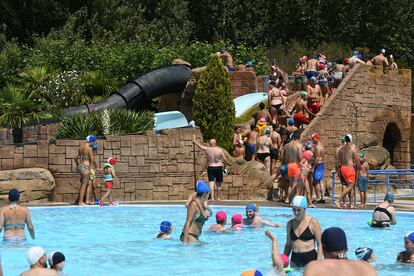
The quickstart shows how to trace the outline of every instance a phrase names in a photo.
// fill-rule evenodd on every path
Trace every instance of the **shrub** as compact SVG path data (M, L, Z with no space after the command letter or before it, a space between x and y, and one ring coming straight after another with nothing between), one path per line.
M154 125L154 113L146 111L135 112L130 110L120 109L105 109L91 114L77 114L61 118L61 124L58 128L56 134L56 138L60 139L83 138L91 134L99 136L106 135L121 135L129 133L134 133L141 132L153 129ZM109 116L109 122L106 120Z
M232 141L231 137L233 130L235 118L235 109L231 89L230 80L220 57L216 55L213 55L207 67L206 71L201 74L193 99L193 113L196 124L200 127L205 139L210 139L215 138L220 146L227 150L232 149Z
M120 135L129 133L133 133L142 132L153 129L154 125L154 112L144 111L134 112L134 111L123 109L109 109L109 134L116 135Z
M87 114L80 113L74 115L63 117L61 119L61 125L57 128L56 133L56 138L59 139L84 138L90 135L94 135L99 136L103 135L103 128L99 113Z

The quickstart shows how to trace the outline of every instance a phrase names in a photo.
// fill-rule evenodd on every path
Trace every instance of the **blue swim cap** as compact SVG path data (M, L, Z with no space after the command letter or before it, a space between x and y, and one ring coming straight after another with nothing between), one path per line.
M393 201L394 203L394 194L391 192L389 192L385 195L384 200L385 201L387 201L392 203Z
M207 184L202 180L198 180L196 184L196 193L202 193L211 192L209 185Z
M354 52L353 50L352 56L358 56L359 52L355 50Z
M171 222L167 221L162 221L160 225L160 232L165 233L167 233L170 227L172 227L172 226Z
M308 204L307 205L307 201L305 197L303 196L295 196L292 200L291 206L294 207L298 208L302 208L306 209Z
M255 205L250 203L251 204L247 204L246 206L246 210L251 210L255 212L257 211L257 209Z
M19 201L20 196L20 192L15 188L14 188L9 191L8 198L10 202L15 202Z
M294 118L290 117L288 121L288 124L291 126L295 125L294 124Z
M95 143L91 145L91 147L93 150L97 150L99 146L97 143Z
M355 254L356 256L359 260L368 261L368 260L371 256L373 252L374 251L370 248L366 247L360 247L355 250Z
M333 63L329 61L327 64L330 68L333 64Z
M404 236L408 239L413 243L414 243L414 232L412 232L405 235L407 236Z
M249 61L247 61L246 65L251 66L253 65L253 63L250 59Z
M90 135L86 137L86 141L89 143L97 142L96 141L96 137L94 135Z

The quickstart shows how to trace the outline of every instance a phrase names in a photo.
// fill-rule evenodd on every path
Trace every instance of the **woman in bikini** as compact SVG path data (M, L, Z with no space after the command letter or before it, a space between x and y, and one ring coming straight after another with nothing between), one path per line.
M305 211L307 207L307 201L305 197L301 196L295 196L292 201L291 205L295 218L289 221L287 225L287 239L283 254L289 256L292 251L291 260L292 266L303 267L313 260L322 259L321 228L319 223L316 219L305 214ZM315 242L317 244L318 250L316 252Z
M25 229L26 224L32 239L35 239L35 234L33 225L31 219L30 213L28 208L18 204L20 196L19 190L15 189L11 189L8 196L10 204L6 206L3 206L0 210L0 231L4 228L3 242L15 243L26 242Z
M280 91L275 85L277 84L273 81L270 81L269 83L269 87L270 87L268 95L268 99L270 106L278 110L280 109L280 107L285 105L285 100L283 96L282 96Z
M200 236L202 232L202 228L204 224L208 219L209 213L205 206L205 203L208 199L209 194L211 191L208 184L201 180L199 180L196 189L197 196L192 200L188 206L187 210L187 214L186 221L181 234L180 240L185 244L198 241Z
M261 162L266 166L267 170L271 173L270 168L271 170L270 146L271 148L272 141L270 137L271 131L269 127L266 127L266 128L263 133L258 139L257 137L257 146L256 144L257 152L257 160Z
M80 173L80 177L81 185L79 193L78 204L81 205L87 205L84 201L85 194L87 185L89 181L90 177L90 173L91 165L92 164L97 167L94 159L94 155L92 149L92 144L96 143L96 137L92 135L86 136L86 143L80 146L77 157L74 159L79 173Z

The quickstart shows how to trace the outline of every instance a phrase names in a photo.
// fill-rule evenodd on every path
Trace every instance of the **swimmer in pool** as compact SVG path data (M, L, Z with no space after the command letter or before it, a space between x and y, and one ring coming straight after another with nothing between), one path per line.
M360 247L356 249L355 252L356 257L360 260L368 262L372 262L376 261L376 257L372 249L367 247Z
M210 226L208 229L209 232L223 233L226 230L225 227L227 220L227 216L225 212L224 211L220 211L216 213L216 224Z
M391 205L394 201L394 197L393 193L389 192L385 195L384 200L385 201L379 204L378 204L373 213L371 222L370 223L371 227L379 228L388 227L391 225L395 225L397 223L396 220L396 213L395 208Z
M171 239L171 234L173 229L172 226L171 222L167 221L162 221L160 225L160 231L158 235L157 234L157 239Z
M291 220L287 223L286 230L287 235L285 248L284 249L284 255L289 256L292 252L291 259L292 266L304 267L313 260L322 259L322 251L319 249L322 247L321 240L321 228L319 223L316 219L305 214L306 209L308 205L306 198L302 196L295 196L292 201L292 208L295 218ZM318 249L316 251L316 244Z
M248 204L246 207L246 218L243 219L243 224L247 226L257 227L258 228L266 226L275 227L280 227L280 225L278 224L273 223L262 218L258 216L256 216L257 208L255 204Z
M31 238L35 240L35 234L34 229L31 218L29 208L19 205L20 194L17 189L10 189L8 197L10 204L2 207L0 210L0 231L4 228L3 242L26 242L25 229L26 224L29 231Z
M289 258L284 254L279 254L278 247L278 241L277 239L269 229L265 233L266 236L269 237L272 242L272 259L273 267L277 273L277 275L286 275L284 272L288 270L290 263Z
M414 264L414 232L409 232L404 238L405 251L400 252L397 257L397 262L403 263L407 263Z

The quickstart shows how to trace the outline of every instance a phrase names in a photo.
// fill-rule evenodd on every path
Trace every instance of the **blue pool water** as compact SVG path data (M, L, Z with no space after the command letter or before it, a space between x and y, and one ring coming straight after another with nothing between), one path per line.
M204 232L200 239L207 243L200 246L183 246L179 240L186 213L185 208L180 206L121 206L117 207L99 207L31 208L37 238L20 247L14 247L2 244L0 248L4 275L17 275L28 268L25 257L26 249L33 245L43 246L47 252L56 250L61 251L66 255L66 266L64 272L68 275L223 275L240 275L240 272L246 269L256 268L269 275L271 270L271 243L264 234L264 229L247 229L240 233L228 234L213 234ZM397 213L398 224L390 229L370 229L366 223L372 212L311 209L306 212L319 220L323 229L332 226L341 226L345 231L348 238L349 257L354 259L354 250L361 245L373 248L377 256L376 266L380 275L414 275L414 266L399 265L395 264L396 255L404 249L402 236L414 228L414 213ZM261 207L260 216L277 223L283 224L282 228L272 229L279 241L279 249L283 252L286 236L285 224L293 216L290 208L269 208ZM162 220L170 220L174 226L173 234L174 240L154 240ZM225 210L229 218L236 213L244 214L244 207L225 207L213 206L213 211ZM215 222L211 219L205 224L204 229ZM299 270L292 275L302 275Z

